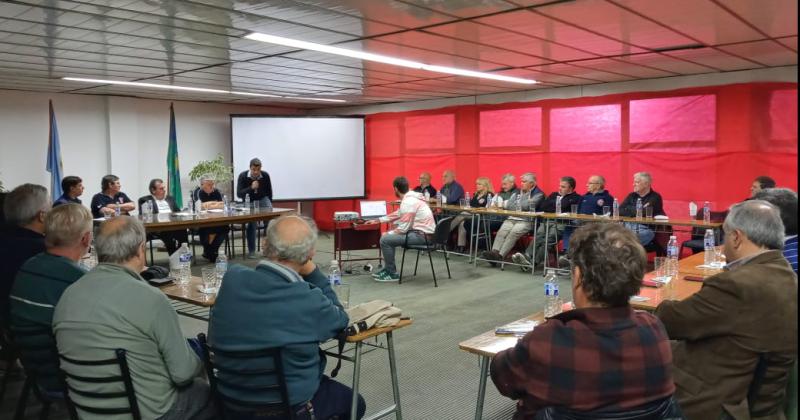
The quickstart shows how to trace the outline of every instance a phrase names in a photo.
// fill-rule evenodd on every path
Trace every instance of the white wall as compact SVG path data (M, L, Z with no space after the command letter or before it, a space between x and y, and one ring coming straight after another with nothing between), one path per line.
M27 182L50 186L50 175L45 171L48 140L48 100L52 98L58 124L64 175L78 175L84 180L85 192L81 198L87 206L93 195L99 191L101 176L112 173L120 177L124 192L134 199L146 194L149 180L156 177L166 179L166 159L169 129L169 101L85 95L59 94L0 90L0 177L6 190ZM217 104L174 101L182 187L185 195L195 183L190 183L187 174L198 161L214 158L219 152L230 162L230 114L289 114L291 110L256 106Z

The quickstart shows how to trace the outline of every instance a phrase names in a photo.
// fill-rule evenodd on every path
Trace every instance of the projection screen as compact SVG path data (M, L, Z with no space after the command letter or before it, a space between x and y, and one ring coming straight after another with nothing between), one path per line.
M274 201L297 201L354 198L363 198L365 194L365 145L363 117L300 117L245 115L231 115L231 134L233 166L236 176L249 168L249 161L256 156L262 161L262 170L268 173L271 179Z

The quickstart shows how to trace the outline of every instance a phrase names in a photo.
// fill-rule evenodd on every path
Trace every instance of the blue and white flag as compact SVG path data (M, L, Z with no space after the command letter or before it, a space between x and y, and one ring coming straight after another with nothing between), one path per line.
M59 138L55 114L53 107L52 100L49 101L49 119L50 123L46 169L51 175L51 183L50 188L51 196L53 201L57 200L63 193L61 185L63 167L61 159L60 150Z

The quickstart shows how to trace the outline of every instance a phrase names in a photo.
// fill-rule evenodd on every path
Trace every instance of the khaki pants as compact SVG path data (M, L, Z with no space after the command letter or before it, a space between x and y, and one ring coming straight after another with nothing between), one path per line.
M497 233L495 237L492 249L498 252L504 257L507 255L514 246L518 239L527 233L532 229L532 222L526 220L522 220L509 218L504 221Z

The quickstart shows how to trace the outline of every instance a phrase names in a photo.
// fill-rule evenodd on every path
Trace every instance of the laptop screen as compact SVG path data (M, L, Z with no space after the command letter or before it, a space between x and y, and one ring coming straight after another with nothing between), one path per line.
M385 216L387 214L386 209L386 201L360 201L360 214L362 218L377 217Z

